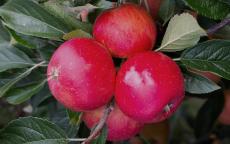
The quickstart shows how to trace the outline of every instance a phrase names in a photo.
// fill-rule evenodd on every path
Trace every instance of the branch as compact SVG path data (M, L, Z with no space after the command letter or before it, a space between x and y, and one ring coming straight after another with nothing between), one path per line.
M212 34L219 30L221 28L225 26L226 25L230 24L230 18L227 18L225 19L219 23L213 26L207 30L207 34Z
M82 143L82 144L86 144L93 140L100 132L103 128L109 115L113 108L113 107L110 103L106 109L105 109L103 117L101 118L99 122L95 128L91 133L89 137L83 142Z

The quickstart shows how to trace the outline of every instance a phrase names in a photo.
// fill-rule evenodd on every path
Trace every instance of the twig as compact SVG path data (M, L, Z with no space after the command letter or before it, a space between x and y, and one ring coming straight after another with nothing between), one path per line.
M225 26L226 25L230 24L230 18L227 18L225 19L219 23L213 26L207 30L207 34L212 34L219 30L221 28Z
M86 138L69 138L68 141L73 142L81 142L86 140Z
M47 67L48 65L47 63L46 65L44 61L44 64L38 66L41 67ZM33 64L34 67L36 64Z
M144 0L139 0L139 5L142 5L143 1Z
M147 12L151 12L150 11L149 5L147 0L144 0L144 4L147 11Z
M32 70L38 67L45 66L43 64L47 63L45 62L47 61L42 61L42 62L35 64L33 64L33 68L32 66L29 70Z
M105 109L103 117L101 118L99 122L95 128L91 133L89 137L83 142L82 143L82 144L86 144L93 140L100 132L103 128L109 115L112 110L112 105L110 104L111 105L107 105L109 106Z

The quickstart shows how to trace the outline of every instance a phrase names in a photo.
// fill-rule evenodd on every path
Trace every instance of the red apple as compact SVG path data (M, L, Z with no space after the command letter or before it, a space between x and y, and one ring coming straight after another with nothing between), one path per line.
M111 9L104 12L98 16L95 22L93 29L93 35L95 39L105 45L114 56L123 58L128 57L136 53L144 51L151 50L155 44L156 34L156 28L155 24L150 16L144 9L136 5L132 4L124 4L117 8Z
M158 52L153 52L149 51L138 54L128 59L121 67L119 71L116 79L115 94L115 98L117 103L120 108L125 114L138 121L148 123L161 121L169 117L175 111L182 101L184 97L184 79L179 67L177 65L172 59L162 53Z
M48 66L48 72L47 70L49 88L56 99L65 106L75 111L81 111L92 110L99 107L103 106L111 100L113 94L115 81L115 69L112 58L107 50L99 43L92 39L81 38L77 38L68 41L64 43L56 50L51 59Z
M230 125L230 88L228 91L227 89L224 93L225 97L225 103L224 108L222 112L219 117L219 122L223 124Z
M107 140L112 141L119 141L128 139L134 136L138 133L139 133L141 129L143 126L143 124L132 119L123 114L120 109L116 106L115 106L111 113L110 113L106 122L107 127L108 129L108 133ZM87 126L90 129L96 126L96 125L99 121L103 115L105 108L106 107L102 107L100 108L89 112L85 112L82 117L83 120Z

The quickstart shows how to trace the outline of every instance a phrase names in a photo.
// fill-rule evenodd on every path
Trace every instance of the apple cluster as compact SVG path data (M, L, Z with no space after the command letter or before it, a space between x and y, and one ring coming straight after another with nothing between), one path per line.
M128 3L112 9L105 11L98 16L93 27L93 38L75 38L65 42L54 53L49 63L47 72L49 87L53 95L61 104L70 109L76 111L84 112L82 119L89 128L94 128L102 116L107 104L115 97L114 107L106 122L108 129L108 140L113 141L125 140L137 134L141 129L145 123L149 123L158 122L166 119L171 116L181 103L184 96L184 80L179 67L171 58L160 52L151 51L155 44L157 32L155 24L153 20L146 11L137 5ZM125 60L117 70L116 69L112 57L122 58Z

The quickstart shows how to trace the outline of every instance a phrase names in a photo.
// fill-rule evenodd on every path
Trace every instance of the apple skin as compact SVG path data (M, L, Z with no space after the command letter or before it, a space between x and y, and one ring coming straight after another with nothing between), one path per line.
M128 139L134 136L140 132L144 124L143 124L132 119L125 115L118 107L119 106L115 106L109 115L107 120L106 123L108 129L108 133L107 140L112 141L120 141ZM96 125L104 114L105 107L100 107L102 108L96 109L96 110L83 113L83 114L82 118L88 128L90 128L90 129L96 126Z
M230 89L227 90L226 89L224 93L225 97L225 103L224 108L218 119L220 123L227 125L230 125Z
M177 65L172 59L162 53L158 52L153 52L149 51L138 54L128 59L121 67L116 78L115 94L115 98L116 102L120 108L125 114L134 119L146 123L159 122L171 116L183 100L184 96L184 79L179 67Z
M68 41L64 43L56 50L51 59L49 63L47 72L48 80L48 84L51 91L54 97L62 104L66 107L72 110L77 111L83 111L92 110L96 108L100 107L104 105L110 101L113 95L115 82L116 73L112 58L108 51L100 44L93 39L81 38L77 38Z
M117 57L124 58L131 56L136 53L144 51L151 50L155 44L157 32L155 24L152 19L150 15L142 8L134 4L127 3L120 6L121 7L111 9L104 12L98 16L93 27L93 35L95 39L107 47L113 56Z

